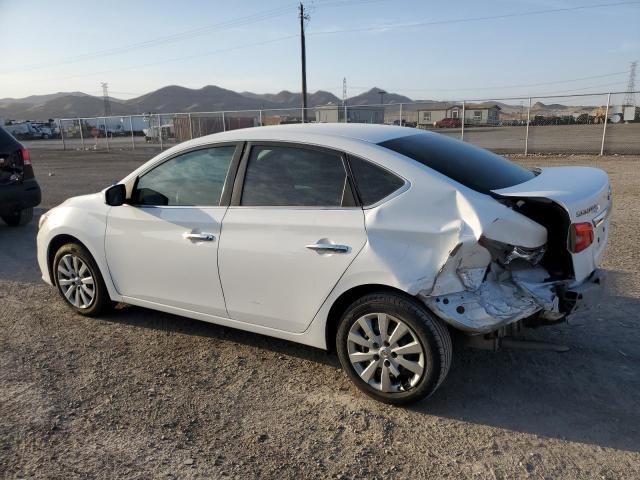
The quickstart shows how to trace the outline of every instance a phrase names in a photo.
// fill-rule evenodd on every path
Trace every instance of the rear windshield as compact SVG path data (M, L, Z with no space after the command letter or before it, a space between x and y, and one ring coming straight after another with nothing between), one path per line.
M536 176L533 172L515 164L503 157L461 141L455 140L441 134L420 133L390 140L380 143L379 145L411 158L476 191L487 194L492 190L510 187L528 181Z

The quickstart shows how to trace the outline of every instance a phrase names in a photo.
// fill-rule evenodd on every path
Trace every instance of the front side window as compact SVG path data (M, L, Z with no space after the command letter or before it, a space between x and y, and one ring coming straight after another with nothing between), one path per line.
M363 206L369 206L374 204L389 196L404 185L405 181L392 173L370 162L357 157L349 156L349 160L359 195Z
M134 195L134 203L141 205L166 206L218 206L219 204L227 173L235 152L236 146L221 146L188 152L166 161L139 178Z
M505 188L526 182L536 176L533 172L489 151L458 140L452 139L444 135L430 133L421 133L397 138L380 143L379 145L408 157L470 188L483 193L488 193L492 190Z
M319 207L341 207L345 190L348 186L347 178L341 156L337 153L287 146L253 146L248 161L240 205L245 206L296 206Z

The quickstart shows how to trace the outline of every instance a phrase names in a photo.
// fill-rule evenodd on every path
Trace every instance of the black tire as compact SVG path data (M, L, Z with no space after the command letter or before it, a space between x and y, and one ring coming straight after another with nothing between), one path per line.
M68 243L59 248L54 257L52 272L53 279L60 295L66 304L77 313L86 316L97 316L110 310L117 304L110 299L109 294L99 269L91 254L82 245L75 243ZM79 308L73 305L66 297L58 279L58 267L63 257L68 254L79 257L86 265L94 281L94 296L89 306L83 308Z
M358 388L375 399L386 403L399 405L416 402L433 394L445 378L450 368L452 357L452 346L450 334L445 324L418 301L399 294L389 293L371 293L357 300L347 308L339 324L336 337L336 347L339 359L343 369ZM402 391L387 393L375 388L361 378L349 359L347 340L351 328L359 318L371 313L383 313L399 319L408 326L421 345L424 353L425 363L422 376L414 386Z
M19 226L23 226L27 224L32 220L33 216L33 209L31 206L30 208L24 209L9 215L4 215L1 217L4 222L13 227Z

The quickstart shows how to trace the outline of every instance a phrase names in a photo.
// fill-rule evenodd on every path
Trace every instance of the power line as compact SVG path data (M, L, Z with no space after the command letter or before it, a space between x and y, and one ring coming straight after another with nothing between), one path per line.
M623 2L610 3L553 9L539 10L535 11L507 14L478 17L472 17L456 19L428 21L397 24L393 24L370 27L364 27L348 29L339 29L326 31L310 32L307 35L325 35L341 33L366 32L366 31L387 30L402 28L419 27L480 21L539 15L550 13L557 13L574 11L605 7L611 7L640 4L640 0Z

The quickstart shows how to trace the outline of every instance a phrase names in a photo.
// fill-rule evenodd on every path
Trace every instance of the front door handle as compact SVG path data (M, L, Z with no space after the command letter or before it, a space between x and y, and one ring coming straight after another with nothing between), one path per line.
M350 247L346 245L333 244L327 243L318 243L316 244L306 245L306 248L317 251L319 253L349 253Z
M196 233L186 232L183 234L183 238L188 240L197 241L211 241L215 240L215 236L213 234L209 233Z

